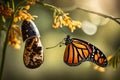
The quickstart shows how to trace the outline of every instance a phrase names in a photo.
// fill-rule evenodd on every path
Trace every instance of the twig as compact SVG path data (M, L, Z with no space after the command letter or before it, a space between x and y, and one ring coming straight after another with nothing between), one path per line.
M58 8L54 6L49 4L40 2L41 1L36 1L36 3L46 7L53 10L56 9Z
M110 16L100 13L93 11L88 10L81 8L75 8L86 12L87 12L95 14L106 18L109 18L114 21L120 25L120 21L117 19L120 19L120 18L117 18Z
M119 19L120 21L120 18L116 18L114 19Z
M95 14L101 16L105 18L109 18L114 21L120 25L120 18L117 18L107 15L97 12L88 10L81 8L75 8L86 12L87 12ZM45 6L49 8L54 10L58 8L54 6L46 3L42 3L38 1L35 2L43 6Z

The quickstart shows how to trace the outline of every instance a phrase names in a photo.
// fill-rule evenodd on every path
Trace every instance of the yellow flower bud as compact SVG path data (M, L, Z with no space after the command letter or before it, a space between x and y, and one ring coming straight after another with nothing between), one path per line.
M28 5L24 7L24 9L29 10L30 9L30 5Z
M14 17L14 20L13 20L15 23L18 22L19 18L18 17Z

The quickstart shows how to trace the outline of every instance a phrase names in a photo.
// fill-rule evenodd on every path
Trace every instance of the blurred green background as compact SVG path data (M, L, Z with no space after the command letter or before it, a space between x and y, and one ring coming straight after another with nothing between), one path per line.
M93 69L94 65L90 62L85 62L79 65L80 66L72 67L68 66L63 62L63 58L65 47L65 46L53 48L54 49L45 49L46 47L50 47L55 45L66 37L66 34L60 29L56 29L52 28L53 16L53 11L50 10L45 7L38 5L34 5L36 6L32 6L29 12L34 15L35 15L39 17L34 21L38 28L40 32L41 36L41 38L40 38L44 48L44 62L39 68L35 69L29 69L24 66L23 59L24 45L25 43L21 41L21 46L22 46L20 50L15 50L13 47L9 46L7 47L7 51L4 69L4 74L3 76L4 80L66 80L64 79L71 80L118 80L120 72L120 66L115 72L112 67L106 67L106 71L103 73ZM120 2L119 0L45 0L45 2L46 2L61 8L66 12L69 12L72 19L82 21L80 22L88 21L96 25L97 25L97 32L93 35L88 35L81 29L76 29L72 34L68 28L63 28L63 29L67 34L71 34L71 37L73 37L81 39L89 42L93 44L104 52L106 56L108 56L115 53L115 52L118 48L120 45L120 25L119 25L115 22L111 20L109 20L109 22L104 23L106 19L100 16L98 16L94 14L92 14L76 9L76 7L81 7L86 9L95 11L110 15L117 17L120 17L120 7L118 3ZM2 36L0 40L0 56L2 53L3 45L4 37L5 39L5 34L6 33L2 32ZM1 60L1 55L0 58Z

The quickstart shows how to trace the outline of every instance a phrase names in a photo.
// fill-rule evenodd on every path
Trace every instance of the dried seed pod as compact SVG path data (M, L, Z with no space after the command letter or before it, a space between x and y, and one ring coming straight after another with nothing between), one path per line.
M23 59L24 63L27 68L32 68L33 69L39 67L43 62L43 49L40 39L40 34L36 26L32 20L28 21L24 20L22 24L22 30L21 28L22 32L22 37L24 42L25 40L25 46L24 50Z

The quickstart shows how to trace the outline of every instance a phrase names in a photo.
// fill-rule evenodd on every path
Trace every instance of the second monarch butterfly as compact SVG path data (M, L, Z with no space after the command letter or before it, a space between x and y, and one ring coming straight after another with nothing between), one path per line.
M32 68L33 69L39 67L43 62L43 48L41 42L39 38L40 38L40 34L36 26L32 20L28 21L24 20L22 24L22 30L21 28L22 32L23 41L27 42L25 43L25 47L24 51L23 58L24 63L27 68Z
M70 66L76 66L80 64L85 61L90 61L98 65L98 66L105 67L106 67L108 63L107 60L106 56L104 55L102 51L93 45L85 41L75 38L70 38L69 34L68 36L67 34L67 38L64 39L65 41L66 48L64 53L64 57L63 59L66 64ZM58 43L60 44L63 42Z

